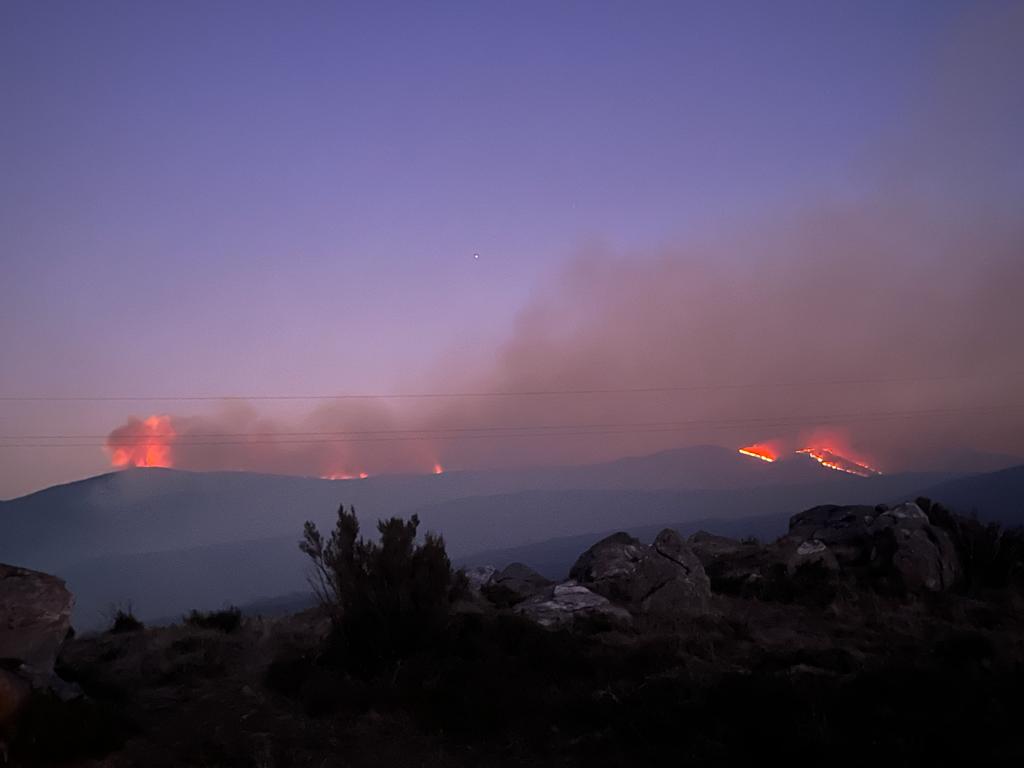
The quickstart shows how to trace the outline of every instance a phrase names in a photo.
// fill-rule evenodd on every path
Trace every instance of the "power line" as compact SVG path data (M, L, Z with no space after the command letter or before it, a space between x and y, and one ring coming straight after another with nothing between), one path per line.
M775 423L780 421L819 422L829 420L853 420L911 416L922 416L999 411L1006 409L1024 408L1024 404L1006 404L1002 405L955 408L942 408L873 412L806 415L794 414L763 417L740 417L675 421L660 420L643 422L583 423L499 425L488 425L457 427L417 427L394 429L287 431L195 432L149 432L112 437L112 433L92 434L0 435L0 440L39 440L102 439L107 443L121 444L130 440L175 439L182 436L188 439L205 438L264 437L269 438L365 436L441 433L501 432L508 431L582 429L587 428L636 428L664 426L706 425L740 423L744 424Z
M469 439L570 437L574 436L681 432L697 428L774 430L844 423L927 417L940 417L963 413L1003 415L1009 410L1024 408L1024 404L1009 404L1000 406L818 415L791 415L787 416L616 423L501 426L324 432L226 433L186 434L168 444L175 447L270 445L311 445L345 443L431 441L447 441ZM30 448L135 447L151 445L158 439L173 439L176 435L164 434L127 435L119 439L106 439L102 442L0 443L0 448ZM100 436L71 435L53 436L6 436L0 440L81 440ZM218 439L223 437L236 438L248 437L256 439Z
M858 385L914 383L972 380L992 377L974 374L951 376L842 379L777 382L754 381L735 383L700 384L633 387L443 392L375 393L349 393L294 395L113 395L107 396L79 395L67 396L45 395L0 395L0 402L168 402L257 401L318 401L416 399L536 397L561 396L622 395L775 388L849 386ZM1024 378L1023 373L998 377L1002 379Z

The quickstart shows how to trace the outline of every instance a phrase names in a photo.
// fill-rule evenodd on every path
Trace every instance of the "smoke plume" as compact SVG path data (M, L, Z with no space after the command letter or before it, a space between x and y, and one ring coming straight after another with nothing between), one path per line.
M728 234L681 240L649 252L589 247L537 291L491 362L457 358L424 379L433 391L521 393L503 396L393 400L347 400L323 405L288 423L262 415L256 407L235 404L214 415L173 417L170 461L176 466L205 469L226 468L323 475L431 470L436 462L454 468L592 461L699 442L739 446L766 442L788 453L826 440L833 451L888 471L934 464L954 448L1021 454L1024 416L1021 340L1024 336L1024 185L1015 138L1024 135L1024 100L1019 82L1024 63L1024 9L1018 7L966 19L961 35L936 52L936 77L906 123L865 161L866 191L851 199L823 200L785 216L735 222ZM111 433L111 449L127 434L146 432L142 422L132 421Z

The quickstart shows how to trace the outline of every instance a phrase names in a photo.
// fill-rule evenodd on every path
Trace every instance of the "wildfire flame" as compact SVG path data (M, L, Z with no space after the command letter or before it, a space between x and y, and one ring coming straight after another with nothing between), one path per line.
M165 415L154 415L142 420L132 418L128 425L112 432L107 441L107 448L110 452L112 465L116 467L172 467L171 444L176 436L170 417Z
M811 447L797 450L796 453L807 455L826 468L862 477L870 477L882 474L880 471L866 464L839 455L830 449L821 447Z
M443 466L439 462L435 462L432 472L434 475L438 475L443 474L444 470Z
M743 455L753 457L769 463L775 462L778 457L777 451L771 446L767 444L754 444L738 449L738 452Z
M339 473L332 473L321 475L321 479L332 480L340 480L365 479L369 477L368 473L364 471L356 473L341 472Z

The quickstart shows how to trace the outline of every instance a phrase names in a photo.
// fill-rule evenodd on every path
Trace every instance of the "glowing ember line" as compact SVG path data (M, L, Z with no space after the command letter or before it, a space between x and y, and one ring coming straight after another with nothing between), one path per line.
M776 458L758 452L754 449L742 448L737 451L743 455L759 459L766 462L771 463L775 462Z
M342 472L344 473L333 473L321 475L321 479L332 480L366 479L369 475L365 472L353 473Z
M880 471L868 465L845 458L825 448L804 448L795 453L807 455L826 468L862 477L870 477L883 474Z
M780 450L778 446L771 442L763 442L747 445L742 447L737 451L743 455L759 459L766 462L771 463L775 462L779 457Z

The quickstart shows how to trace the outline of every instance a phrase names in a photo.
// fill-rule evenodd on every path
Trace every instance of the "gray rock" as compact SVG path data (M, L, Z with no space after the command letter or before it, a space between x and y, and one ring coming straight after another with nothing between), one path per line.
M895 527L910 529L920 529L930 525L927 515L914 503L906 503L885 511L878 515L869 526L870 533L876 534L882 530Z
M698 557L676 531L666 528L656 538L652 546L647 546L625 533L617 533L600 541L582 554L570 572L570 577L597 593L627 606L635 613L670 615L699 615L708 612L710 597L710 582Z
M809 509L795 515L790 519L788 539L800 543L812 539L819 540L826 545L841 565L852 565L863 564L869 560L872 548L870 527L877 514L875 507L858 505L852 506L823 505Z
M636 596L636 572L647 553L648 548L636 539L625 532L618 532L601 540L580 555L570 571L570 578L588 586L595 591L613 600L626 603L632 602Z
M0 564L0 659L17 660L32 675L47 678L51 675L58 652L69 631L73 597L61 579L51 575L17 567Z
M881 535L888 540L888 545L879 548L883 558L887 558L893 569L906 589L910 591L941 591L953 586L960 574L959 560L953 544L946 532L933 526L912 524L905 526L896 526L885 530Z
M832 570L834 558L837 567L850 568L854 574L882 573L894 576L909 591L937 591L949 588L960 576L960 565L954 545L945 531L931 524L926 514L915 503L905 503L891 507L843 506L828 505L816 507L791 517L789 534L780 541L780 545L794 548L787 561L787 570L792 574L801 563L816 559Z
M496 568L492 566L478 566L464 570L466 576L470 591L478 595L485 587L491 583L497 572Z
M829 572L838 572L840 567L837 559L824 542L818 539L809 539L801 543L793 549L786 560L786 571L792 577L801 566L808 565L821 564Z
M743 543L736 539L720 536L703 531L698 531L690 536L687 541L691 549L706 569L710 563L723 558L733 557L742 552L748 551L757 545Z
M702 615L709 611L710 601L710 581L700 561L679 534L674 529L664 529L656 538L652 546L652 554L646 558L640 570L641 582L648 587L641 601L641 612L663 616Z
M0 564L0 737L27 699L33 687L52 687L58 695L71 694L53 672L56 657L68 633L73 599L62 580L50 575L17 567ZM0 753L4 748L4 740L0 738Z
M528 599L517 606L514 611L546 627L555 627L570 624L580 618L591 618L598 617L615 623L628 624L631 620L631 615L625 609L615 605L608 599L571 580L556 585L544 593Z
M545 591L553 582L522 563L512 563L499 572L493 575L489 582L482 588L482 593L488 599L500 605L514 605Z

